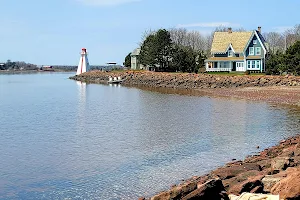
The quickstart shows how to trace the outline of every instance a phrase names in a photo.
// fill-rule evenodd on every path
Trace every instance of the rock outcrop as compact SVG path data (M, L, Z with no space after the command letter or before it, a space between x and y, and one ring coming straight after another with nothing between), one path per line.
M280 199L294 200L300 198L300 135L281 141L279 145L267 149L256 155L247 157L244 161L237 161L231 162L205 175L197 177L196 176L177 186L173 186L170 190L160 193L148 199L155 200L190 200L195 199L199 200L214 199L228 199L228 194L233 199L240 197L245 197L255 193L271 194L276 196L269 196L269 198L277 198L276 195L279 195ZM268 195L255 195L258 197L265 197L266 200Z

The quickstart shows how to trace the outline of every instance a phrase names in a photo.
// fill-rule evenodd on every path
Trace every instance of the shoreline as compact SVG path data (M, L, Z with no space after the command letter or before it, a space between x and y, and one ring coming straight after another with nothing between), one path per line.
M155 200L182 199L186 200L191 199L234 199L245 192L253 194L266 194L279 195L280 199L300 199L300 187L299 183L300 179L300 135L297 135L280 141L278 145L268 148L260 152L259 154L246 157L243 161L234 160L214 170L207 174L200 176L195 176L177 185L173 185L169 190L161 192L151 197L141 197L140 200Z
M49 72L47 73L52 72L54 73L59 72L74 72L76 71L60 70L18 70L14 71L8 70L10 71L4 70L0 70L0 75L3 74L21 74L25 73L23 74L36 73L44 73Z
M298 186L300 178L300 134L296 136L280 141L278 145L263 150L256 155L248 156L242 161L238 161L234 160L202 176L195 176L185 181L178 185L173 185L169 190L158 193L154 196L150 197L141 197L140 200L197 199L234 199L245 192L280 195L280 199L295 199L300 198L300 186ZM96 83L107 84L108 76L121 76L124 81L125 86L135 87L143 89L169 91L173 89L173 92L185 95L202 96L242 99L254 101L260 101L284 105L300 106L300 77L288 76L242 76L194 74L166 73L140 72L103 72L93 71L78 76L70 77L70 79L91 83ZM208 82L199 85L204 80Z
M300 77L292 76L278 76L256 75L251 76L247 75L238 76L226 75L193 74L181 73L146 72L140 71L103 72L99 71L92 71L76 76L70 77L70 79L88 83L107 84L109 76L116 77L120 76L124 80L122 85L132 87L144 88L149 89L153 88L159 90L173 90L182 91L187 94L198 96L202 95L214 97L220 97L242 99L256 101L261 101L278 104L300 106Z

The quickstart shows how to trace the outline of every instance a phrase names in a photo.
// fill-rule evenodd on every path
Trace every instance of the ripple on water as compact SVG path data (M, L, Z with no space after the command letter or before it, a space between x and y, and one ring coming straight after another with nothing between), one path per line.
M201 175L234 158L239 159L257 151L256 146L263 148L273 145L283 138L299 133L300 111L295 108L275 106L261 102L252 102L241 100L230 100L197 96L192 96L143 90L132 88L84 84L66 79L72 74L62 73L60 74L1 75L0 82L0 123L1 129L0 152L1 163L0 170L0 198L5 199L132 199L142 196L148 196L194 175Z

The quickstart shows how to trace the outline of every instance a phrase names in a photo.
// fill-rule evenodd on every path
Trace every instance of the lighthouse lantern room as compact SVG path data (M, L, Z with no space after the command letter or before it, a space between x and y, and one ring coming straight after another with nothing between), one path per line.
M88 72L89 70L89 66L87 50L84 48L82 48L81 55L77 71L76 75L78 75L82 73Z

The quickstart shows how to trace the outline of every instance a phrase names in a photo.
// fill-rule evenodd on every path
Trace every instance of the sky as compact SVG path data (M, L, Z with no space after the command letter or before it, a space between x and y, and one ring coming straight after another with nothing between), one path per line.
M179 27L199 31L204 35L209 33L216 27L221 25L236 28L242 27L248 30L253 30L260 26L262 27L262 32L269 32L274 31L281 32L300 23L300 0L210 0L206 1L202 0L0 0L0 22L1 26L0 37L0 62L4 62L9 59L15 61L23 61L39 65L78 65L81 48L87 48L89 55L89 61L91 65L103 65L109 62L115 62L122 64L126 55L138 46L145 31L163 28L167 29Z

